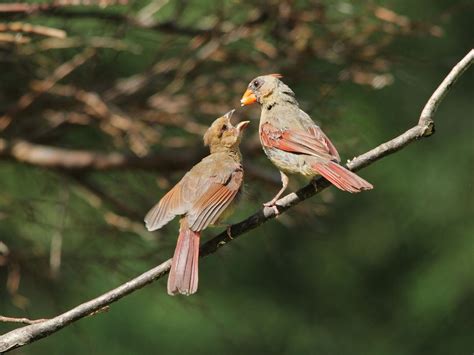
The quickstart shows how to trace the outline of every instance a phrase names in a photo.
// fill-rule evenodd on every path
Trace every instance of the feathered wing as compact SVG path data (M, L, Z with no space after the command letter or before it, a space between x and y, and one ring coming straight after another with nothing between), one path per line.
M171 189L146 215L144 220L147 228L150 232L159 229L170 221L176 216L186 212L187 202L184 198L182 189L183 187L182 181L181 181Z
M339 189L353 193L372 189L373 185L368 182L349 170L338 164L340 160L339 154L333 144L317 125L313 125L307 126L306 130L290 129L278 129L274 127L268 122L262 125L260 132L262 143L268 147L279 149L290 153L299 154L304 154L315 158L310 163L313 170L324 177Z
M152 231L160 228L171 220L176 216L185 214L189 222L189 226L192 230L197 231L203 230L210 224L214 223L220 215L229 205L235 197L241 186L243 179L243 171L241 166L232 159L224 155L215 159L207 157L189 171L176 186L171 189L147 214L145 218L145 222L148 230Z
M222 213L232 202L236 196L241 186L243 179L243 171L240 167L229 173L227 179L223 181L223 177L222 171L220 176L215 178L213 182L209 183L206 190L194 204L188 212L187 217L188 222L191 229L197 231L203 230L209 225L214 224L218 219Z
M305 130L289 129L278 129L270 124L268 121L262 125L260 134L264 145L297 154L304 154L324 159L339 161L340 159L338 152L332 143L319 127L315 125L309 127Z

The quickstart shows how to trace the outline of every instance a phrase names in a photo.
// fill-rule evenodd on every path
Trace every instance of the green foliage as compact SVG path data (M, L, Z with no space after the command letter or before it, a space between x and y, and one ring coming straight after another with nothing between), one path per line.
M474 77L472 67L443 101L436 118L436 134L361 171L361 175L376 186L373 191L352 195L330 189L202 260L199 293L189 298L167 296L164 279L112 305L109 311L88 317L52 336L16 351L20 354L223 354L463 354L472 353L474 254L472 108ZM310 1L260 3L245 1L168 2L153 18L154 24L173 23L175 30L155 30L98 17L64 16L53 12L30 15L1 16L6 22L21 21L65 30L69 36L83 42L70 48L51 49L51 39L31 34L31 43L14 45L0 42L0 116L15 108L20 96L30 91L32 81L48 78L57 67L92 45L93 37L103 37L112 48L96 47L96 54L57 84L98 95L109 108L106 114L98 113L75 96L49 92L40 95L30 106L14 113L12 123L0 133L6 141L22 140L60 148L132 154L137 156L200 147L202 130L217 116L236 106L248 80L259 73L282 72L306 111L323 126L346 160L397 135L415 124L423 105L447 72L472 46L472 6L462 1L391 1L390 9L407 17L405 27L374 17L374 10L385 3ZM0 242L0 255L1 315L46 319L107 291L171 256L178 231L176 222L153 234L145 231L140 217L181 177L187 166L174 170L121 169L117 171L50 169L27 165L2 155L0 162ZM248 175L245 197L231 221L245 218L271 196L278 187ZM59 9L68 12L90 11L136 17L149 0L103 8L76 6ZM256 121L244 141L244 159L269 172L276 172L256 146ZM55 235L62 239L60 268L54 272L50 262L51 244ZM258 109L238 110L239 119L258 117ZM65 121L55 124L53 112L64 114ZM182 34L182 29L198 29L202 34ZM14 325L1 323L0 332L12 329ZM301 184L295 179L290 188L295 189ZM208 229L206 239L218 232ZM374 80L386 83L378 88ZM228 27L236 34L227 36Z

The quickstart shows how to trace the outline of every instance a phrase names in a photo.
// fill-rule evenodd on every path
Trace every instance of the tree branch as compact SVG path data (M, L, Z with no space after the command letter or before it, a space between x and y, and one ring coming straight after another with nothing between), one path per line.
M196 28L181 26L172 21L159 23L144 21L129 15L116 12L106 12L101 10L89 9L77 11L62 7L37 7L30 11L27 7L7 8L3 9L4 5L0 5L0 17L8 17L8 15L14 15L21 18L26 18L34 14L40 14L48 16L67 18L90 18L122 24L126 24L133 27L143 29L152 30L165 33L170 33L185 36L209 35L213 33L214 29Z
M35 166L61 170L73 174L88 171L103 171L123 169L137 169L159 171L167 171L184 170L204 157L206 153L203 147L195 147L184 149L168 149L142 157L116 152L107 153L89 150L77 150L47 146L33 143L23 140L10 141L0 138L0 159L8 159ZM263 170L248 162L244 164L246 175L273 184L280 184L278 175ZM243 152L247 155L254 155L256 150L253 146Z
M110 153L103 153L85 150L75 150L59 148L36 144L21 140L10 142L0 138L0 159L10 159L36 166L48 168L62 169L70 171L101 170L107 170L129 168L175 170L189 166L196 161L203 157L205 153L203 149L198 149L194 148L177 150L169 150L143 157L128 155L116 152Z
M26 318L16 318L4 316L0 316L0 322L5 323L19 323L28 324L28 325L40 323L45 321L47 319L37 319L33 320Z
M217 30L213 28L188 27L177 24L175 21L168 21L160 22L145 20L139 17L133 16L123 13L98 10L92 8L82 9L78 11L69 8L72 4L65 4L59 3L51 5L43 4L23 4L19 3L15 4L0 5L0 18L7 18L13 15L17 18L25 18L29 17L33 14L66 18L92 18L122 24L126 24L133 27L142 29L193 37L201 35L223 35L228 31ZM242 27L250 28L266 21L269 17L268 12L262 11L242 24Z
M53 1L46 3L35 3L31 4L22 2L5 4L0 4L0 13L5 13L20 14L22 13L31 14L43 11L48 11L57 9L62 7L71 6L76 6L98 5L102 7L110 6L115 5L125 5L129 2L126 0L121 0L117 1L113 0L103 1L85 1L63 0L61 1Z
M169 270L171 263L171 258L160 265L150 270L122 285L92 300L82 304L60 315L40 323L26 326L9 332L0 337L0 352L5 352L32 342L47 336L86 316L91 314L104 307L164 276ZM474 50L471 50L451 71L428 101L423 110L417 125L399 136L359 156L347 164L348 168L355 171L367 166L384 157L401 149L417 139L430 136L434 131L433 117L440 103L455 82L474 61ZM201 248L201 256L205 256L215 252L221 247L241 235L257 227L263 223L275 217L275 213L272 208L264 208L241 222L233 225L230 231L231 238L226 231L218 235L206 243ZM330 183L322 178L316 179L317 191L311 183L294 193L289 194L278 201L280 214L293 206L313 196L328 187Z
M20 32L24 33L40 35L50 37L63 39L63 38L67 37L67 33L65 31L55 28L44 26L37 25L33 25L28 23L16 22L9 23L0 23L0 32Z

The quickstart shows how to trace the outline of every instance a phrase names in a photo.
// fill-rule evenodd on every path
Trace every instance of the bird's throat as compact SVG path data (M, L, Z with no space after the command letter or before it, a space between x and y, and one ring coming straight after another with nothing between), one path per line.
M210 149L210 154L225 154L227 155L236 161L240 161L242 160L242 156L239 147L235 147L235 146L230 147L219 145L215 145L217 146L211 146Z

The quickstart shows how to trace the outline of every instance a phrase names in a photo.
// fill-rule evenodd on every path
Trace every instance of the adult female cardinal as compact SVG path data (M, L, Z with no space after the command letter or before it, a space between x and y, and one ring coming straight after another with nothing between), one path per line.
M198 282L198 266L200 233L208 226L216 224L221 219L223 213L231 204L241 189L243 178L243 171L239 146L243 131L250 121L242 121L234 127L230 121L233 110L222 117L216 119L204 135L204 144L210 148L210 154L190 170L148 213L145 218L146 227L150 231L157 230L170 221L177 215L182 215L178 239L169 275L167 288L170 295L178 293L189 295L197 292Z
M278 74L269 74L271 75L259 76L251 81L241 100L242 107L257 102L262 106L259 129L260 140L266 154L273 163L280 170L282 183L282 187L272 200L263 205L274 207L277 200L286 189L289 180L285 173L291 174L298 173L311 178L320 174L338 188L342 190L354 193L374 188L371 184L339 164L340 158L336 148L324 133L312 120L309 115L300 109L294 93L289 87L280 80L282 76Z

